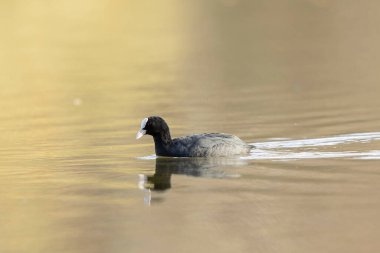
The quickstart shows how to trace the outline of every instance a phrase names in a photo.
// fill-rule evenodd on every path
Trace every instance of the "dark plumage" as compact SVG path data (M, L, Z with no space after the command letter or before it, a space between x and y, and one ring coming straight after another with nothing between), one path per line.
M144 134L152 135L154 139L156 155L160 156L179 157L199 157L222 156L247 155L254 146L247 144L237 137L233 135L218 133L211 133L199 134L172 139L170 133L168 125L161 117L155 116L151 116L151 117L143 119L141 123L141 129L137 134L136 139L141 138Z

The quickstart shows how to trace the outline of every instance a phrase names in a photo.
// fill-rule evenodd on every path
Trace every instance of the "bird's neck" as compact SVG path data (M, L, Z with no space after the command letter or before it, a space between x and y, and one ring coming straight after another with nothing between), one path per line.
M165 132L162 132L158 134L153 136L155 144L155 147L156 155L165 156L170 155L168 150L170 145L172 142L171 136L169 131Z

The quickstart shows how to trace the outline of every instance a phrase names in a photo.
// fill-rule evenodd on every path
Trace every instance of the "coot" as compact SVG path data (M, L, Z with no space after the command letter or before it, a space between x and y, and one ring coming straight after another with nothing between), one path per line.
M145 134L152 135L154 139L156 155L170 157L200 157L223 156L228 156L245 155L249 153L253 146L246 143L234 135L219 133L208 133L186 136L172 139L170 133L169 128L165 120L157 116L151 116L142 120L141 127L136 136L136 140L140 138Z

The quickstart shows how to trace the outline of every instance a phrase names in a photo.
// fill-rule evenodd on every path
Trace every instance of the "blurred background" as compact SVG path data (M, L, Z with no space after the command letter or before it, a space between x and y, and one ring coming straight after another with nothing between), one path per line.
M148 251L185 252L373 252L379 249L379 155L370 160L340 159L324 159L280 161L253 159L242 164L233 162L211 164L218 171L205 177L203 173L186 172L182 163L166 166L172 176L168 191L158 192L137 188L139 174L152 175L164 166L153 159L137 159L154 153L153 143L150 137L134 140L142 118L158 114L167 120L174 136L203 132L225 132L237 135L248 142L269 141L275 139L308 139L379 131L380 53L380 4L375 1L281 0L238 0L180 1L176 0L80 1L2 1L0 5L0 195L0 252L144 252ZM368 140L348 145L323 147L314 152L370 152L379 150L379 142ZM204 164L195 163L190 165L196 170L205 169Z

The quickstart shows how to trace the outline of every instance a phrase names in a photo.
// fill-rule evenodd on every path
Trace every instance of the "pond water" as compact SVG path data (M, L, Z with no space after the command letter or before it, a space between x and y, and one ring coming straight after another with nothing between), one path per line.
M257 0L183 1L70 1L1 1L0 6L1 35L0 48L0 131L0 252L63 252L67 253L134 252L375 252L380 251L380 98L380 65L379 2L310 0L278 1ZM206 132L232 133L257 147L249 156L240 158L156 158L151 136L134 140L142 118L158 114L166 119L174 136Z

